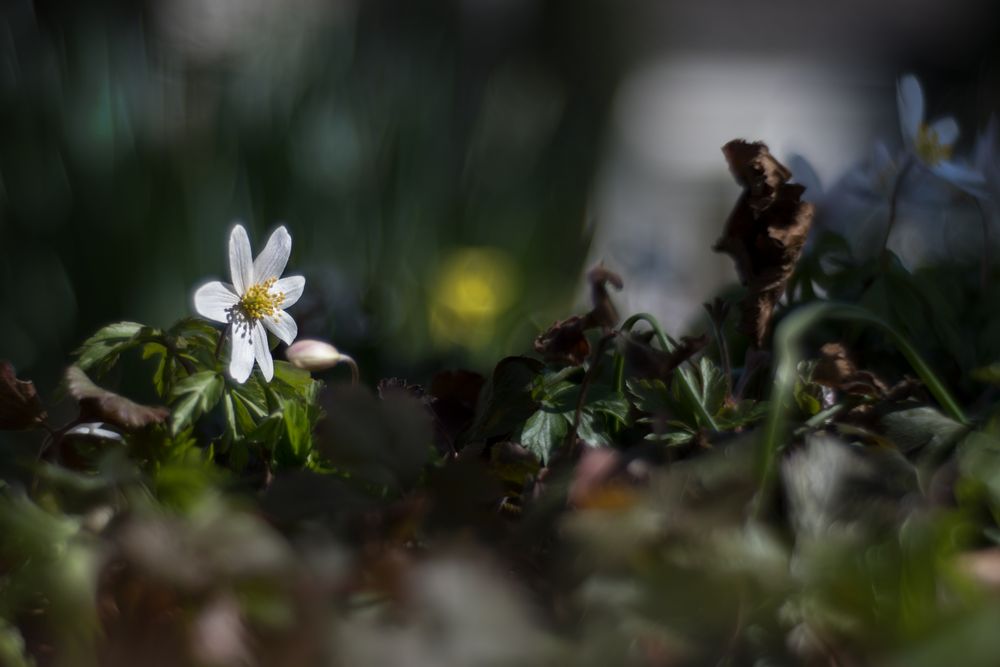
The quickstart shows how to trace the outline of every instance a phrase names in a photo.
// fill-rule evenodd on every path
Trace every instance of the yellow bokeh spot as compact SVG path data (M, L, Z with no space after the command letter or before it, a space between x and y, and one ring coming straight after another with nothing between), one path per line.
M921 124L918 130L917 136L915 140L915 149L918 156L921 160L931 166L933 166L943 161L950 159L953 148L950 144L942 144L939 138L937 132L925 124Z
M511 305L514 294L515 265L503 251L488 247L469 247L456 250L445 259L438 272L431 299L429 317L432 336L438 344L457 344L469 347L481 347L491 340L495 331L497 318Z

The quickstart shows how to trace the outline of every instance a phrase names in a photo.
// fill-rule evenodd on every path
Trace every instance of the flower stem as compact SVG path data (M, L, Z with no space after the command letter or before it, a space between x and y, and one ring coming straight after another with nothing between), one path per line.
M899 201L904 181L914 163L912 156L908 156L904 161L898 173L890 195L888 216L884 238L881 247L881 265L884 270L888 263L888 243L897 218Z
M219 338L214 354L216 360L220 360L223 346L225 340L229 334L231 329L231 325L227 325L220 334Z
M714 431L719 431L718 426L701 401L687 372L683 367L679 366L675 371L681 383L681 388L694 404L699 417L704 424ZM673 352L676 348L670 342L655 317L648 313L638 313L628 318L620 328L620 332L627 333L640 321L644 321L652 328L661 347L668 353Z
M988 286L991 269L990 254L990 218L982 202L979 198L969 194L976 206L979 214L982 230L982 241L983 245L981 258L980 273L980 289L985 290Z

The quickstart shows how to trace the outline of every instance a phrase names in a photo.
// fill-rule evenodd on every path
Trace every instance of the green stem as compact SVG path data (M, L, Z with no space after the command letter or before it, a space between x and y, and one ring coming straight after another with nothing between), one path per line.
M681 387L696 407L700 421L714 431L719 431L718 426L701 401L688 373L684 368L679 366L675 371L681 383ZM630 317L622 324L620 331L624 333L630 331L638 321L645 321L652 329L661 347L668 353L674 352L676 348L670 341L663 331L655 317L648 313L639 313Z
M860 307L848 304L825 302L801 307L786 317L777 328L774 338L774 352L777 358L774 385L757 461L761 489L755 503L754 513L758 513L773 481L775 461L785 434L787 416L785 406L790 404L796 377L796 368L801 359L800 344L806 332L821 321L830 320L849 321L870 324L882 330L899 350L947 414L960 423L967 424L968 420L961 407L914 347L901 333L879 317Z
M614 387L617 394L624 395L624 376L625 364L624 355L617 349L613 357L614 363L613 369L614 379ZM619 419L615 418L612 425L612 433L616 434L620 432L623 424Z
M898 205L903 183L914 163L913 157L910 157L905 160L898 173L890 195L889 208L885 233L881 246L881 265L884 270L888 263L888 244L891 233L895 225L898 212Z

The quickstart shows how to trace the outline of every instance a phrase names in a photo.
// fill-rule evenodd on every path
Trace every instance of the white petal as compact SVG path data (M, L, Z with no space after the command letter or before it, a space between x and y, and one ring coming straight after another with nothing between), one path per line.
M66 435L77 435L117 441L123 441L124 439L120 433L104 428L105 424L101 422L88 423L80 424L66 432Z
M244 383L249 377L252 371L254 363L254 346L251 333L244 327L231 329L231 357L229 369L230 376L238 383Z
M877 173L881 173L885 170L892 167L894 161L892 153L886 144L881 141L876 141L872 149L871 158L871 166Z
M286 309L296 303L302 295L305 283L305 278L301 276L289 276L278 280L272 288L271 292L280 292L284 294L284 299L281 304L281 309Z
M283 225L272 233L265 247L253 264L254 280L261 283L269 278L278 278L283 272L291 251L291 236Z
M924 117L924 98L920 83L914 75L905 75L899 80L897 88L897 101L901 127L904 140L908 145L912 145Z
M946 146L952 145L957 141L959 134L959 127L957 122L954 117L949 116L935 121L929 128L935 133L939 143Z
M229 248L230 270L232 282L236 289L237 293L242 295L248 287L254 284L254 279L252 255L249 239L246 231L242 225L236 224L230 234Z
M194 293L194 304L196 312L202 316L212 320L224 323L228 321L228 310L240 300L231 287L224 283L217 281L213 281L202 286Z
M953 162L942 162L931 167L931 171L936 175L975 197L983 197L987 196L985 178L973 168Z
M290 345L295 340L298 332L296 323L292 317L284 312L279 312L275 317L265 317L263 320L264 325L269 331L286 344Z
M251 331L253 351L258 365L259 365L266 382L270 382L273 376L273 361L269 347L267 337L264 329L260 322L256 322Z

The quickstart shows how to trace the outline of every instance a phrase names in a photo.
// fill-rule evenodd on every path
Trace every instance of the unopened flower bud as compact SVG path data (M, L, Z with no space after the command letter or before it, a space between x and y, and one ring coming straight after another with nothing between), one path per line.
M323 371L345 362L351 367L353 380L356 385L358 378L358 372L356 362L349 356L341 353L332 345L324 341L309 339L302 339L289 346L286 351L286 357L292 365L298 368L312 372Z
M343 355L332 345L323 341L310 339L302 339L289 346L286 351L286 357L291 364L298 368L311 371L318 371L330 368L341 362Z

